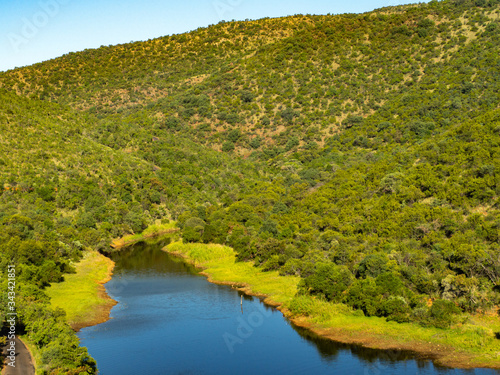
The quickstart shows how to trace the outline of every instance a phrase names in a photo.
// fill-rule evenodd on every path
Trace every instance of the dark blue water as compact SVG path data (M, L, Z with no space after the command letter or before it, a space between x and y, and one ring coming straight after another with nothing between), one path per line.
M498 374L492 370L480 369L468 371L438 368L426 360L415 360L411 354L392 351L380 351L342 344L319 338L305 330L292 326L279 311L265 306L258 298L243 296L243 310L240 305L240 293L228 287L211 284L204 277L197 275L193 268L161 251L161 245L139 244L112 256L116 263L113 279L105 285L109 295L119 302L111 312L111 320L96 326L85 328L78 334L82 343L96 360L100 374L108 375L201 374L362 374Z

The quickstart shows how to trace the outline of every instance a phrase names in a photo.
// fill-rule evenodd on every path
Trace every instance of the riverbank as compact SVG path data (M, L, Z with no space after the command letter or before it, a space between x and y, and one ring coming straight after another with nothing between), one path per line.
M296 296L297 286L300 278L292 276L280 276L277 271L265 272L255 267L249 262L236 262L235 252L227 246L211 244L185 244L175 241L164 248L166 252L182 257L187 262L203 270L201 273L208 277L208 281L219 284L231 285L246 293L264 298L264 302L277 308L296 325L307 328L320 336L344 343L357 344L376 349L386 349L412 351L420 358L433 359L438 365L461 368L472 368L477 367L500 368L500 341L496 337L496 333L500 331L500 318L493 316L463 316L462 322L449 329L425 328L417 324L388 322L384 318L366 317L344 305L322 301L309 296Z
M85 327L96 325L109 320L110 310L118 303L106 293L104 284L111 280L114 262L105 256L95 251L87 251L80 262L75 265L76 273L64 275L64 282L52 284L46 291L51 300L52 307L60 307L65 311L68 324L77 331ZM116 251L133 244L170 233L176 232L180 229L175 227L175 221L165 224L158 224L152 225L139 234L128 235L112 241L111 247Z
M175 227L176 223L175 222L171 222L166 224L157 224L151 225L147 228L141 233L137 234L132 234L116 239L112 240L111 246L114 250L118 250L144 240L179 231L179 228Z
M52 306L62 308L66 313L67 321L74 330L78 330L84 327L95 325L109 320L110 309L117 303L108 296L103 285L111 279L114 263L112 260L97 252L93 251L89 251L84 254L83 260L75 264L76 273L64 275L64 281L60 283L55 283L46 289L46 294L50 297Z

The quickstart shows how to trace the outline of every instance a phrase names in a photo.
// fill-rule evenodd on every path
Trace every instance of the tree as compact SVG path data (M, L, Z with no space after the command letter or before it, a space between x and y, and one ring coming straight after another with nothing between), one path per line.
M318 264L313 274L307 277L301 281L299 288L304 291L314 295L319 295L331 301L340 302L343 297L343 292L347 290L354 280L354 277L346 266L339 266L332 263L323 263Z
M455 319L455 316L461 312L460 310L453 302L440 299L436 299L438 300L433 301L432 305L430 309L430 323L435 326L439 328L447 328L451 326Z
M202 238L206 223L201 219L197 217L191 217L184 222L182 234L183 239L187 242L200 242Z
M227 152L229 152L234 151L235 147L234 143L229 141L228 141L224 143L222 147L222 151Z
M360 277L364 278L369 277L376 277L381 274L388 270L388 260L386 254L369 254L362 260L358 266L357 273Z

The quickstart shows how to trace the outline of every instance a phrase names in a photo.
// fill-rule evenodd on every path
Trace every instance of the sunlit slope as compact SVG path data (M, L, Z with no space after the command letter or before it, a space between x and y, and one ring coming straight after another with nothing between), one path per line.
M55 214L64 218L65 223L86 231L89 244L104 246L113 238L122 234L140 231L158 219L175 217L183 207L194 202L210 202L215 205L228 194L237 194L246 187L240 183L247 179L254 179L261 174L255 165L238 159L233 160L228 156L196 144L189 140L127 124L127 132L113 132L121 125L108 123L109 129L104 133L124 145L120 148L112 148L93 139L92 120L57 104L19 96L3 89L0 93L0 142L0 184L5 199L32 200L31 205L39 198L41 203L50 205ZM8 209L2 215L8 215Z
M18 92L68 104L98 117L115 115L119 118L184 135L215 148L231 151L234 147L245 154L255 150L276 153L320 146L331 136L364 120L366 132L382 121L392 121L396 128L413 119L429 119L441 126L471 117L498 105L499 7L495 0L479 5L473 2L444 1L417 5L386 8L359 15L296 16L245 22L222 23L188 33L141 42L84 51L40 64L8 72L0 76L0 84Z
M106 250L112 238L140 232L149 224L176 220L184 242L217 243L233 247L238 260L248 260L265 270L300 277L298 292L357 313L421 326L458 329L472 320L470 313L495 314L499 304L500 252L499 170L500 24L498 0L447 0L425 4L390 7L359 15L295 16L244 22L224 22L181 35L69 54L57 59L0 74L0 263L16 262L24 298L38 301L22 311L30 336L38 339L41 352L53 342L40 331L33 308L52 315L54 325L62 324L59 312L50 313L42 289L69 270L69 260L77 260L85 247ZM486 329L478 329L474 356L484 339L497 354L494 318ZM74 361L51 364L52 368L70 368ZM498 366L496 353L484 362Z
M102 184L111 183L110 176L118 173L117 167L122 163L132 170L137 169L152 170L152 166L142 161L133 158L123 153L116 152L89 139L86 134L87 123L79 116L55 104L23 98L13 93L2 90L0 104L1 147L0 156L3 167L1 171L3 182L13 189L18 188L27 191L31 189L49 185L61 188L82 179L90 182L99 180Z

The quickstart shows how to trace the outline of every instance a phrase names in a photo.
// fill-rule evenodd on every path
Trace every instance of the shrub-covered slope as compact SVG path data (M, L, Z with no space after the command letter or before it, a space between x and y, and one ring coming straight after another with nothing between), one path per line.
M187 34L69 54L59 59L8 72L0 77L0 85L14 89L19 93L67 104L101 118L113 119L124 118L134 123L186 134L200 142L230 151L234 146L244 154L256 149L272 155L305 147L321 146L332 135L367 118L369 122L393 121L396 128L413 119L432 120L436 126L444 126L453 121L468 118L495 107L498 100L498 33L499 23L498 2L449 1L382 9L360 15L316 16L300 16L244 22L222 23ZM117 140L101 139L113 147Z
M497 0L449 1L385 8L361 15L298 16L242 22L224 22L186 34L74 53L46 62L0 74L0 156L1 254L4 265L14 257L27 293L45 301L41 287L58 279L85 246L106 250L111 238L142 229L156 220L176 219L185 241L222 243L234 247L240 259L250 259L265 269L303 277L299 292L346 304L368 315L384 316L391 320L443 327L458 323L460 314L481 311L494 312L499 302L499 237L500 52L500 7Z
M173 136L157 138L150 134L146 134L138 157L128 148L116 150L95 141L89 135L93 126L83 116L57 104L23 97L0 88L0 271L3 275L0 313L3 319L11 305L7 302L14 302L18 313L17 334L26 333L29 339L39 350L39 368L51 373L79 374L95 372L95 363L66 323L61 310L53 311L43 290L51 283L62 281L64 273L72 272L71 262L79 260L85 248L108 249L112 238L141 231L158 220L168 221L189 204L221 199L228 194L236 194L245 187L245 180L259 175L258 169L249 163L201 147L186 139L177 139ZM15 286L8 290L7 265L14 265L16 271Z

